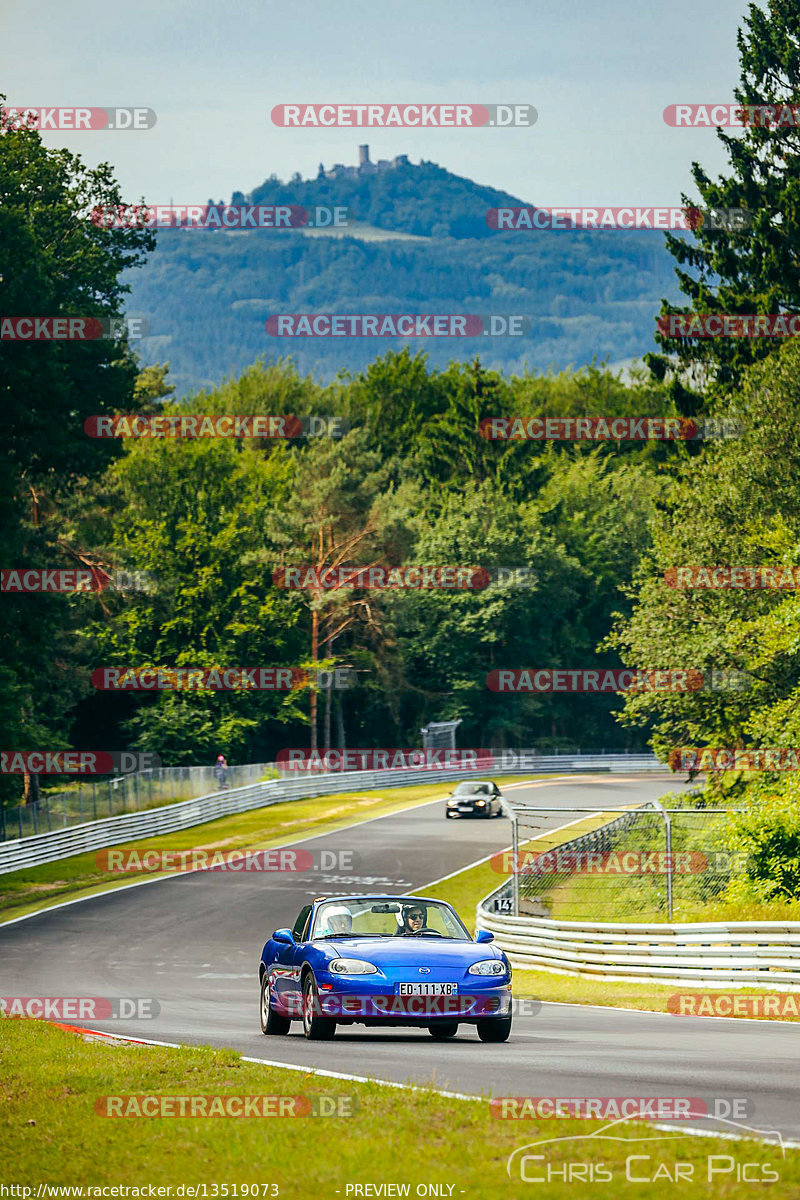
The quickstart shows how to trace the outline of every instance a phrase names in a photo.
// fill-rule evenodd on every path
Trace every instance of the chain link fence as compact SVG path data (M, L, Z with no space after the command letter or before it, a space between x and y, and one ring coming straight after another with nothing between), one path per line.
M70 788L56 793L41 792L38 802L22 806L0 808L0 842L50 832L110 816L141 811L273 778L283 778L287 773L272 763L229 765L220 779L213 765L160 768L106 778L81 777ZM292 771L293 777L301 773Z
M650 804L624 811L597 813L579 819L574 830L542 831L543 818L554 810L513 806L516 823L516 850L507 856L508 882L495 896L495 911L564 921L653 922L685 919L694 907L715 900L746 864L727 848L730 810L707 809L691 795L683 804L671 797L669 809Z

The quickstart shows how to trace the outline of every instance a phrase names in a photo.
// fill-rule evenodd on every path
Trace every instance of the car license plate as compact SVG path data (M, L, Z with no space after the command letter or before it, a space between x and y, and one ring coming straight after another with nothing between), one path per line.
M397 995L422 995L426 996L447 995L456 995L458 987L457 983L432 983L397 983L395 986Z
M466 812L472 811L473 807L471 804L459 804L459 811Z

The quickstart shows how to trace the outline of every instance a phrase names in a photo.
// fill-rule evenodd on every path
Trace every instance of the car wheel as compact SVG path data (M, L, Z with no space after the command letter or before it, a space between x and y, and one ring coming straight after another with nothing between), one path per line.
M334 1036L336 1028L336 1021L321 1015L319 995L313 976L309 973L305 978L303 984L303 1029L305 1037L311 1040L327 1040Z
M262 978L260 994L260 1020L261 1030L264 1035L284 1035L288 1033L291 1025L291 1020L276 1013L272 1010L269 999L268 977L266 972Z
M431 1036L436 1040L446 1040L452 1038L456 1035L458 1028L458 1022L448 1022L429 1026L428 1029Z
M506 1041L510 1035L511 1027L511 1017L497 1018L477 1022L477 1031L481 1041L489 1043L497 1043Z

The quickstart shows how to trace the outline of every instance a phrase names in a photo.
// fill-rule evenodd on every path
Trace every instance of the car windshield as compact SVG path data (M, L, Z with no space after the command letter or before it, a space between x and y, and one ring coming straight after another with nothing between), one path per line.
M486 794L492 791L492 785L488 783L460 783L456 789L454 794L458 796L465 796Z
M358 898L336 899L320 904L315 915L311 939L359 937L389 937L401 934L405 930L412 930L421 937L442 938L463 941L471 940L467 931L451 908L446 904L429 900L417 902L407 897ZM421 912L422 920L405 922L404 914L414 915Z

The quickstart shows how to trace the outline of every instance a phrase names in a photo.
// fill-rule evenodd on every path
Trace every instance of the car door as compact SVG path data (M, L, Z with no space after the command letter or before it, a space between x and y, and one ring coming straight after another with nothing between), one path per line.
M295 952L298 946L280 943L274 960L273 971L275 992L280 998L282 1004L289 1006L290 1013L300 1013L299 1005L295 1006L294 996L297 992L294 979L295 969ZM292 932L296 942L301 938L308 924L312 908L310 904L302 908L292 928Z
M288 958L292 971L286 975L285 981L287 1004L292 1012L299 1016L302 1012L302 993L300 983L300 970L306 955L312 912L312 904L304 907L299 916L292 931L295 938L295 945L286 948L289 953Z

